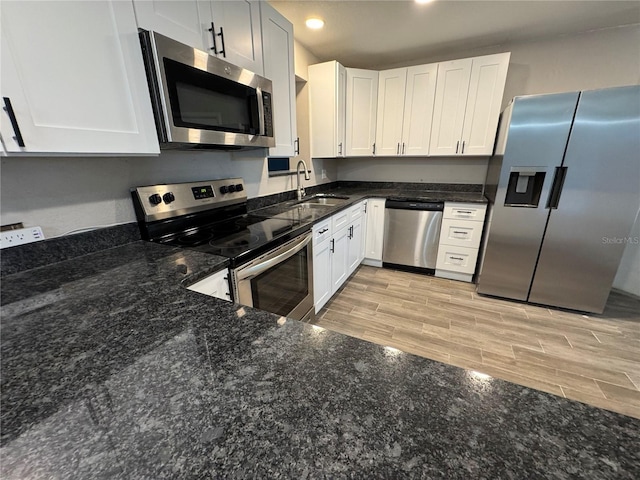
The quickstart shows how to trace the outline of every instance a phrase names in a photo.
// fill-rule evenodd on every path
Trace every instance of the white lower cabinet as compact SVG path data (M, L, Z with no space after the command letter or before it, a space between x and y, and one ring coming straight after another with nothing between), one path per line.
M382 256L384 232L384 219L386 199L382 198L367 199L366 214L366 222L364 256L363 263L371 266L382 267Z
M331 232L331 218L313 226L313 260L314 298L315 312L317 313L331 297L332 293L331 264L332 251Z
M222 270L186 288L190 290L210 296L229 301L231 301L231 298L229 282L229 274L228 270Z
M435 276L471 282L475 273L486 210L486 205L480 204L454 203L446 202L445 205L440 235Z
M344 283L360 264L363 252L363 219L365 201L363 201L317 224L313 228L314 306L317 314L322 308Z

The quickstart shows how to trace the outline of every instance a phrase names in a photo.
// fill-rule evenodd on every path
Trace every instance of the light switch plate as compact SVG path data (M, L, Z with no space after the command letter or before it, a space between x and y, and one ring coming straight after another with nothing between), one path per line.
M32 227L1 232L0 241L0 249L2 249L10 247L34 242L44 240L44 235L40 226Z

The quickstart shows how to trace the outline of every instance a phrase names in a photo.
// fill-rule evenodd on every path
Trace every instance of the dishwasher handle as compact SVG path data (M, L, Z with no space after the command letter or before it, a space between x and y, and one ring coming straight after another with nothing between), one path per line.
M444 207L444 202L424 202L410 201L402 200L404 201L394 200L387 200L385 204L385 209L411 210L422 211L443 211Z

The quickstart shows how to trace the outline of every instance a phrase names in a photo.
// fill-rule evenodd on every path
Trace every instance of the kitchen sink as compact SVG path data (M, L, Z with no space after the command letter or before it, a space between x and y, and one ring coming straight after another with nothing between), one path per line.
M341 196L326 194L318 194L313 196L302 200L296 205L306 207L323 206L321 207L330 206L336 206L342 204L345 200L349 200L349 197L345 196Z

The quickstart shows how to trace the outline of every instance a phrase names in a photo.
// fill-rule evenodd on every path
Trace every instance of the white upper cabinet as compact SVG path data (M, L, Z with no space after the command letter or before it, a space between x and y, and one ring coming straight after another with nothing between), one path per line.
M230 1L222 1L212 0L211 5L212 15L216 34L215 39L217 56L233 64L247 69L260 75L264 73L262 54L262 42L259 1L236 0Z
M377 129L376 134L376 155L383 156L396 156L403 155L424 156L428 155L432 116L435 96L437 69L437 64L430 64L389 70L380 72L379 81Z
M400 147L402 135L405 91L407 74L407 68L401 68L397 69L387 70L379 72L378 107L376 141L376 155L381 156L395 156L400 154Z
M201 50L212 53L213 41L213 36L210 30L212 21L211 2L207 0L133 0L138 27L148 30L155 31L177 41Z
M260 2L243 0L224 1L210 0L133 0L139 28L155 31L182 43L207 52L233 64L247 69L260 75L264 74L260 12Z
M369 70L346 68L347 77L346 108L346 156L372 156L375 142L378 87L378 72Z
M308 67L311 156L315 158L333 158L345 156L345 130L346 108L346 69L336 61L330 61L324 63L312 65Z
M276 100L273 105L273 120L276 146L269 149L269 156L282 157L292 157L296 155L295 144L297 139L296 118L296 94L294 56L294 44L293 27L291 23L266 2L260 2L261 13L264 71L264 76L270 79L273 83L273 96Z
M0 113L0 128L5 154L159 154L159 148L132 2L106 1L87 2L1 1L1 74L0 85L4 109Z
M432 132L429 151L430 155L450 156L461 155L491 155L493 148L510 55L510 53L498 54L440 63L438 69Z

